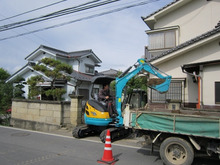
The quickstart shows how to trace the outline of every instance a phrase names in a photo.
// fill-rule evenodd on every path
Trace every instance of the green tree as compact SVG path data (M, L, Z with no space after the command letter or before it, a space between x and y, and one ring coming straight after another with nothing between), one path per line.
M43 80L42 76L35 76L31 77L31 78L27 80L27 82L30 86L29 87L30 91L29 92L29 98L35 98L33 97L40 95L38 94L43 94L43 92L39 86L38 87L38 83L43 82L44 82L44 78Z
M141 89L147 92L147 86L148 80L147 76L143 77L134 76L134 77L129 80L126 85L127 93L128 94L132 93L133 89ZM115 92L115 88L116 82L114 81L112 81L110 85L112 91ZM118 76L123 72L119 71L118 74Z
M44 94L49 97L50 96L52 96L53 100L60 100L62 95L65 94L66 91L65 90L60 88L56 88L55 85L54 85L57 80L66 81L70 80L70 76L68 76L69 73L70 75L73 71L72 67L69 65L60 61L50 58L43 58L38 65L33 66L33 69L43 72L46 76L51 78L50 85L51 83L50 89L46 91L36 85L40 82L44 82L43 78L38 76L39 77L34 78L34 77L29 80L28 83L30 86L31 91L30 94L31 97L36 96L39 94Z
M66 93L65 89L61 88L53 88L55 89L50 89L46 91L45 90L45 95L49 97L50 96L54 96L52 97L56 100L61 100L62 99L62 95Z
M19 99L24 99L23 93L24 95L25 91L21 90L25 87L24 86L22 82L26 80L22 77L18 76L17 76L15 80L13 82L15 85L13 89L13 97Z
M129 80L127 84L128 88L128 93L130 93L134 90L132 89L141 89L147 92L147 86L148 78L146 77L133 77L133 78Z
M4 83L5 81L10 75L7 71L2 68L0 68L0 83Z
M13 96L13 87L12 83L5 83L6 80L10 75L7 71L2 68L0 68L0 112L1 114L7 112L5 111L9 109L10 107L11 109L11 104L12 104L11 100Z

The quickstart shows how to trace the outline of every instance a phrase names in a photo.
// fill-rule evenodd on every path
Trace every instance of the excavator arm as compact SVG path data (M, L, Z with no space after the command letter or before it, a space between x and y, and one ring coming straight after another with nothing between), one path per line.
M122 93L123 89L126 85L128 81L136 75L142 72L143 71L147 72L159 78L164 80L161 84L149 86L151 88L161 93L164 93L168 91L171 80L172 77L164 73L154 66L146 61L145 59L138 59L138 60L134 65L130 67L117 78L116 79L116 108L118 115L116 119L117 123L116 122L116 127L121 127L123 124L123 119L121 109ZM134 67L134 68L131 72L130 70Z

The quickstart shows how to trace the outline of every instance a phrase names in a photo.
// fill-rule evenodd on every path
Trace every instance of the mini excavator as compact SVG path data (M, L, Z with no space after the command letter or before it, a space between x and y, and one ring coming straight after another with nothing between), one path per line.
M73 137L80 138L84 137L89 136L96 133L100 133L100 138L102 142L105 142L105 136L108 128L110 131L112 140L126 136L129 132L129 130L124 128L123 124L122 107L122 96L123 90L129 80L135 76L139 74L151 74L156 77L163 80L160 84L148 86L151 88L159 92L160 93L164 93L168 91L172 77L161 71L157 68L145 60L141 58L135 64L131 66L127 69L118 77L114 80L116 81L115 88L116 89L115 98L112 105L115 110L115 115L110 115L106 106L101 102L94 98L89 99L86 103L84 117L85 125L75 127L73 131ZM102 77L95 78L92 83L95 84L109 83L115 79L110 77L100 76Z

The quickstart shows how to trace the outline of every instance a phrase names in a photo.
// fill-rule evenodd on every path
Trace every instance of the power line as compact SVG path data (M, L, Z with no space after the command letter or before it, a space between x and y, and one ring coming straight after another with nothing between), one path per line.
M22 26L22 23L24 27L25 24L23 23L29 23L27 22L31 23L31 21L34 21L39 20L43 18L49 17L49 16L57 14L58 12L62 12L67 10L71 8L66 8L68 9L65 9L51 13L49 13L49 14L34 18L26 20L13 23L8 24L6 25L0 26L0 32L2 28L2 31L9 30L13 28L17 28L14 26L19 25L21 25L18 27ZM72 7L73 9L84 6L85 5L93 3L98 1L100 0L93 0L95 1L91 1L77 6Z
M23 33L16 35L8 37L2 38L0 40L1 41L13 38L15 38L26 35L42 31L50 29L59 27L81 21L91 19L97 17L98 17L109 14L117 12L131 8L139 6L146 5L146 4L158 1L161 1L159 0L151 0L149 1L144 1L131 5L130 5L123 7L115 9L105 12L104 12L97 14L92 15L78 19L71 21L66 22L59 24L47 27L24 33Z
M55 12L42 16L26 20L9 24L1 26L0 27L0 32L5 31L16 28L28 25L39 22L54 18L77 12L93 8L101 6L118 1L121 1L119 0L108 0L100 2L97 2L101 0L94 0L80 5L65 9ZM98 3L93 3L96 2Z
M0 20L0 22L3 21L13 18L23 15L33 12L39 10L52 6L63 2L68 0L62 0L48 5L47 5L34 9L21 13L16 15L5 18Z

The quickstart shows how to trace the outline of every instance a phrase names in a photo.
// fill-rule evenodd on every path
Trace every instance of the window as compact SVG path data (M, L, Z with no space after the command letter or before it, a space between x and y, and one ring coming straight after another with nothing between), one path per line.
M163 31L150 33L148 34L149 36L149 50L162 49L171 48L176 46L176 39L175 30L170 30L168 31Z
M182 99L182 83L181 81L179 82L171 82L169 89L167 93L160 94L159 92L152 89L151 92L151 101L154 102L165 103L167 99L173 100L177 100L181 101Z
M93 88L92 91L92 97L96 100L98 100L99 90L99 88Z
M85 68L85 72L88 73L93 74L94 72L94 66L90 65L86 65Z
M220 82L215 82L215 102L216 104L220 104Z

